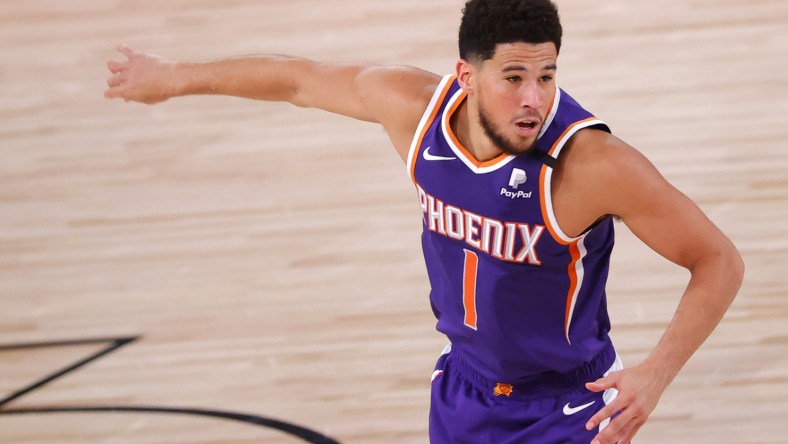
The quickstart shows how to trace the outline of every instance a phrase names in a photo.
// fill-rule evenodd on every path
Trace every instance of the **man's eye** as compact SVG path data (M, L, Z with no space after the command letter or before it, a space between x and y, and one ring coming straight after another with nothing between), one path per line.
M542 82L548 82L552 80L553 78L552 76L546 75L547 76L542 76L541 79Z
M511 77L507 77L506 80L513 83L516 82L520 81L520 77L518 76L509 76Z

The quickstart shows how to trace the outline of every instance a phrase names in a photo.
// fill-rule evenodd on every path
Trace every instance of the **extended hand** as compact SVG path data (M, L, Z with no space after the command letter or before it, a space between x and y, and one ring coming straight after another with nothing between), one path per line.
M103 95L107 98L121 98L127 101L134 101L149 104L159 103L170 98L173 94L172 78L171 74L175 64L155 55L145 54L123 45L118 45L117 50L127 57L126 62L109 61L107 65L112 74L107 81L108 88Z
M591 383L586 384L587 389L595 392L599 392L612 388L618 389L619 395L608 405L595 414L589 421L586 427L589 431L597 426L603 421L620 411L619 415L612 419L608 426L593 439L592 444L628 444L646 421L656 405L663 392L669 383L662 374L645 365L645 363L635 367L612 373Z

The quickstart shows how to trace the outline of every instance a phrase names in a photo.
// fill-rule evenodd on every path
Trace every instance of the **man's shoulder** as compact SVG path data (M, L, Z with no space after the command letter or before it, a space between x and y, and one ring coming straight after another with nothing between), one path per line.
M645 158L637 150L602 127L595 127L591 126L577 131L568 142L562 156L561 163L568 168L575 169L587 174L597 170L604 172L611 168L615 168L638 163Z
M559 165L562 179L576 186L570 187L579 194L576 198L596 201L598 209L606 214L617 214L616 210L620 203L637 190L638 193L664 181L652 163L641 153L633 147L610 133L594 128L587 128L577 132L570 141Z
M395 65L391 66L378 66L368 66L356 79L354 88L366 108L372 110L376 121L383 125L401 157L406 159L411 140L422 117L441 81L442 77L430 72L410 66Z

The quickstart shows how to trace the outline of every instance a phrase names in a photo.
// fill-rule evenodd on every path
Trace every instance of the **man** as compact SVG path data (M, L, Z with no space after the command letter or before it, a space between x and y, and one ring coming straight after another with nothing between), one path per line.
M441 77L415 68L322 63L283 56L257 56L198 63L176 63L120 46L128 61L108 63L111 74L105 96L152 104L187 94L221 94L314 107L383 125L416 186L423 217L423 248L432 290L430 296L438 327L451 340L433 373L430 437L432 443L629 443L653 410L665 388L717 324L739 289L744 267L734 246L688 198L672 187L641 154L611 134L606 126L555 85L562 31L555 5L548 0L471 0L466 3L459 35L460 58L454 75ZM623 370L610 341L604 289L613 241L612 218L619 218L648 246L691 272L691 278L673 319L659 343L642 363Z

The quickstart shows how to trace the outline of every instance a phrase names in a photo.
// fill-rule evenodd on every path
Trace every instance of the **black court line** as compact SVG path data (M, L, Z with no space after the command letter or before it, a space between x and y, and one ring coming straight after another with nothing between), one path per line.
M109 343L108 347L80 361L40 380L0 400L0 410L6 404L27 394L73 371L140 338L140 336L133 337L107 338L72 340L41 342L22 344L0 345L0 351L17 350L35 348L46 348L62 346L92 345L96 344Z
M64 346L91 345L108 343L107 347L24 388L0 400L0 416L7 415L72 413L128 413L173 414L200 416L235 421L257 426L274 429L291 435L313 444L342 444L337 441L319 433L300 426L285 422L260 416L228 411L188 408L178 408L154 406L92 406L70 407L43 407L12 409L5 408L5 405L89 363L139 339L141 335L131 337L107 338L54 341L0 345L0 352L36 348L46 348Z

